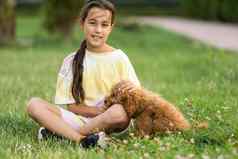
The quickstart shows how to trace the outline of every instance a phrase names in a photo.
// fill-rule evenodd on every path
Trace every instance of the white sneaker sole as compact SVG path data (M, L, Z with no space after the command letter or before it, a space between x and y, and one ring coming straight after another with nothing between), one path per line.
M41 132L44 128L45 129L44 127L40 127L38 131L38 137L37 135L38 140L43 140L43 136Z

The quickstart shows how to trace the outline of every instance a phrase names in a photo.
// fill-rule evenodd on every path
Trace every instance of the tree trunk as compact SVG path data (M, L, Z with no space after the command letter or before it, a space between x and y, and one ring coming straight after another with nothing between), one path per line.
M49 33L58 33L62 35L63 35L64 39L69 39L71 36L72 30L77 21L76 21L78 17L80 9L84 2L84 0L64 0L66 1L58 0L48 0L46 1L45 2L45 15L44 26Z
M0 44L5 44L13 42L15 39L15 29L16 25L15 12L15 0L0 0Z

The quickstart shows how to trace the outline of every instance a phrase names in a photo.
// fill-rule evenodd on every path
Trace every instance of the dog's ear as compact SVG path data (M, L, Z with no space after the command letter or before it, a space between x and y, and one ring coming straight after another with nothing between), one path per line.
M125 111L127 112L129 117L136 118L143 112L145 107L139 102L138 101L137 97L131 94L130 94L127 99L128 99L126 106L128 108L124 108L128 110Z
M125 102L124 106L125 110L126 111L129 118L134 118L135 112L136 112L136 108L135 101L130 97L132 96L128 95L126 97L125 95L124 101L125 99L124 104Z

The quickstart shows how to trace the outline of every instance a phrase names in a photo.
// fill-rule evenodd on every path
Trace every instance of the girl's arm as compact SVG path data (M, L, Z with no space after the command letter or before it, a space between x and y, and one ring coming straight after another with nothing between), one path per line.
M105 110L104 111L103 107L91 107L84 104L69 104L68 106L68 110L76 114L81 115L85 117L94 117L104 112Z

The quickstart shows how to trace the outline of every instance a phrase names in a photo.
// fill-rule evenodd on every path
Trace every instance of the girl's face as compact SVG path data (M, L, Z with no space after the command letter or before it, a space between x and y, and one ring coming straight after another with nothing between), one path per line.
M81 26L84 32L85 38L87 42L87 48L90 49L95 50L99 50L103 49L106 45L106 42L110 33L112 30L113 26L111 23L112 15L110 11L108 10L95 7L94 7L90 9L86 18L81 24Z

